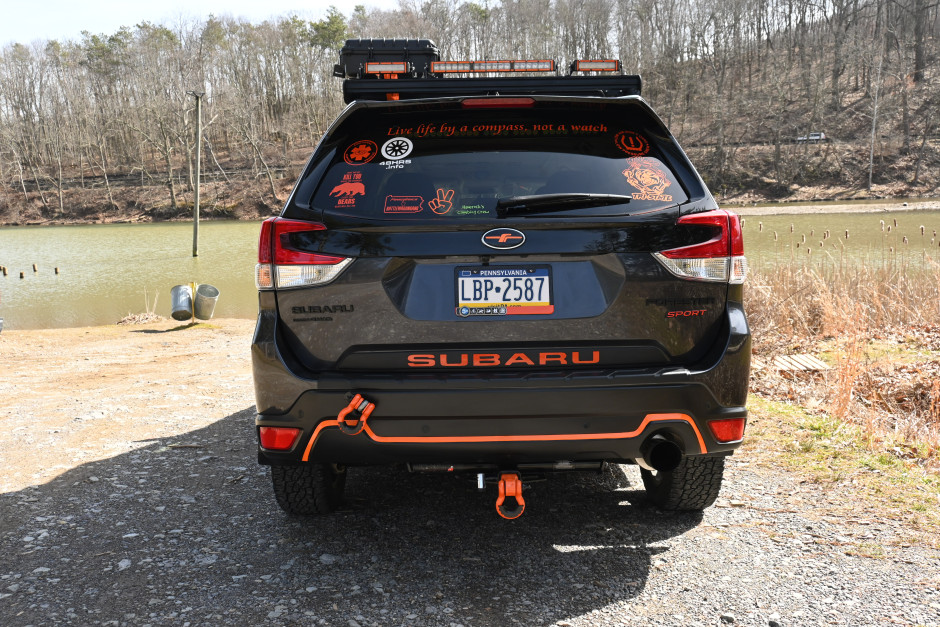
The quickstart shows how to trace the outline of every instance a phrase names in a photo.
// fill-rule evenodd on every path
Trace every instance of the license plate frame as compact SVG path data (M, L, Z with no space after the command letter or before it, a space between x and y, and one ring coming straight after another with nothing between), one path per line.
M455 313L460 317L550 315L554 313L554 290L551 266L546 264L491 266L462 266L455 268Z

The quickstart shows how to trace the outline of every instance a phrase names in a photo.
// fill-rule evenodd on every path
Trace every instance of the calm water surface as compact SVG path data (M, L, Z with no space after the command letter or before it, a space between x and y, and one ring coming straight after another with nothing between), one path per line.
M50 328L113 324L129 313L143 313L157 295L156 313L170 317L170 289L177 284L193 282L214 284L221 292L215 311L217 317L253 318L257 312L257 295L253 281L260 222L204 222L200 227L199 257L192 258L192 225L184 223L128 225L97 225L66 227L0 227L0 265L8 267L8 276L0 278L0 313L6 329ZM893 263L915 268L929 266L928 258L940 260L940 211L920 212L746 216L744 226L746 252L753 267L766 270L781 262L817 266L834 263L879 265Z
M257 294L253 281L260 222L213 222L200 223L199 257L192 258L192 223L0 228L0 265L8 267L8 276L0 278L0 313L6 329L52 328L113 324L129 313L140 313L147 310L145 295L151 302L157 296L155 312L168 318L170 314L170 290L174 285L192 282L211 284L220 290L214 316L252 318L257 313ZM38 272L33 273L32 264L37 264Z
M809 267L865 265L876 267L890 266L914 269L931 267L930 260L940 261L940 211L906 211L902 212L858 213L817 213L801 215L745 216L743 228L746 252L751 266L765 271L780 263L792 263Z

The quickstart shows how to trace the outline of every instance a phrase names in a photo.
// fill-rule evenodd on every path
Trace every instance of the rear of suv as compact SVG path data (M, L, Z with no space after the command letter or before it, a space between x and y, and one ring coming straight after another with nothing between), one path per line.
M270 465L277 502L290 514L328 513L340 503L348 466L405 463L410 470L469 473L479 484L498 484L497 512L505 518L519 517L526 506L521 488L529 476L560 470L599 470L607 463L638 463L650 501L667 510L697 510L713 504L721 485L724 459L740 445L745 425L751 338L742 303L746 265L738 216L720 208L669 131L640 95L639 76L601 75L480 77L471 62L438 62L434 45L426 40L349 40L337 67L349 105L330 126L305 168L280 216L262 224L257 272L260 309L252 347L260 463ZM508 61L479 66L531 72L534 62ZM598 70L604 62L578 62Z

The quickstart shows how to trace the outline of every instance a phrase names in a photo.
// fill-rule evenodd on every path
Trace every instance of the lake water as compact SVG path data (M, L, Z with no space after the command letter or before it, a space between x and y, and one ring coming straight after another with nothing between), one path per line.
M200 224L199 258L192 258L192 225L188 223L51 227L0 227L0 265L8 267L8 276L0 276L0 313L6 329L50 328L113 324L129 313L142 313L157 296L155 313L170 316L170 290L174 285L192 282L210 284L221 290L214 314L218 317L254 318L257 311L257 294L253 281L260 222L208 222ZM753 267L767 269L778 263L819 264L835 263L900 264L914 268L927 266L927 256L940 260L940 212L918 212L745 216L744 230L746 252Z
M8 267L8 275L0 278L0 316L5 319L4 328L22 329L85 326L114 323L130 313L141 313L147 310L145 295L152 302L157 296L156 313L169 318L171 307L170 290L175 285L193 282L211 284L221 291L213 316L249 318L257 314L257 293L253 281L260 222L211 221L200 223L199 256L192 258L192 224L180 223L46 227L0 227L0 265ZM32 264L37 264L38 272L33 273Z
M859 264L878 267L889 266L917 269L930 266L930 259L940 262L940 211L905 211L869 213L818 213L795 215L757 216L743 216L744 222L743 228L746 254L752 268L766 270L780 263L791 263L806 266L846 265Z

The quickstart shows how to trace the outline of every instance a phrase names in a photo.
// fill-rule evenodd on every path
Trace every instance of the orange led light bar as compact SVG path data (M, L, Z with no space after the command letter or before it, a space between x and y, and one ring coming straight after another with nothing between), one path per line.
M497 72L551 72L555 70L555 62L551 60L498 60L494 61L440 61L431 63L431 73L474 73Z
M575 71L605 71L616 72L620 71L620 60L577 60L575 63Z
M364 73L371 74L393 74L406 73L410 71L408 62L403 61L401 62L369 62L365 64Z

